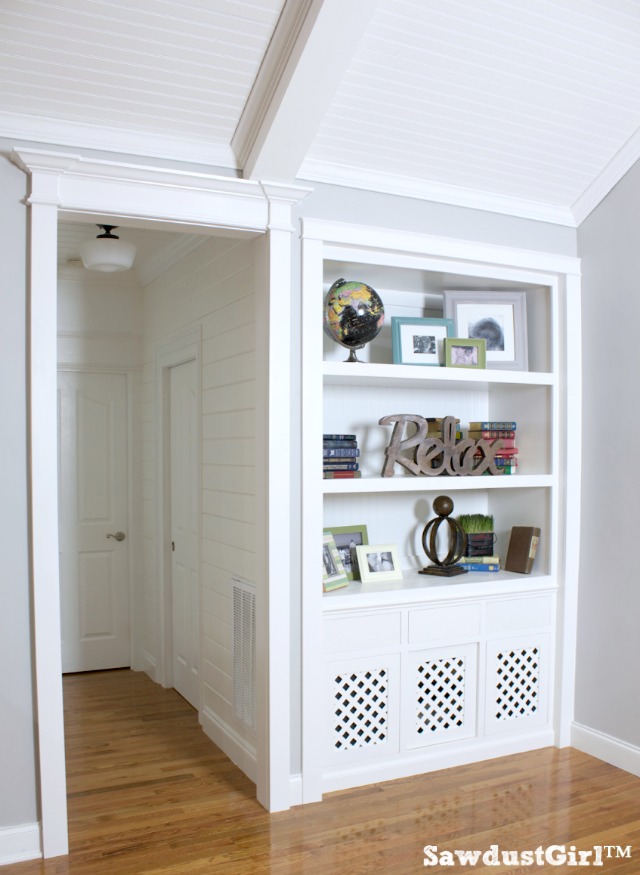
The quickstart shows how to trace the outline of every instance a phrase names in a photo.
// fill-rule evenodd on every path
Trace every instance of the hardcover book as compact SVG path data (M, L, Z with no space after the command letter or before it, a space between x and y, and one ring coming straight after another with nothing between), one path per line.
M540 535L540 528L531 526L512 526L508 549L504 566L505 570L529 574L531 571L538 547Z

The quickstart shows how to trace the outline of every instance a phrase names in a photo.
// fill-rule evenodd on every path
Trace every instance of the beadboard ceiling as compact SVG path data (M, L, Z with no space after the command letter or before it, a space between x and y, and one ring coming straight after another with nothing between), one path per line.
M632 0L263 0L0 0L0 136L56 146L82 148L203 165L255 179L320 181L383 191L571 225L581 222L640 155L640 2Z

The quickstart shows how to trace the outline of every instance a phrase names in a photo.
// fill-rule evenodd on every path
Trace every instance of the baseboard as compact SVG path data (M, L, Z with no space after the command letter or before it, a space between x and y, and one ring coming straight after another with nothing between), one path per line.
M505 737L493 737L480 740L476 738L467 743L461 742L452 742L448 745L437 745L430 749L406 754L389 760L370 761L366 764L348 765L339 768L333 767L325 771L322 781L322 792L325 793L412 776L552 746L555 742L552 730L546 728L540 731Z
M0 829L0 866L41 858L42 856L40 828L39 823L34 823Z
M302 775L298 773L290 776L290 806L297 806L303 804L302 779Z
M640 748L606 734L577 723L573 723L571 729L571 743L576 749L588 754L640 777Z
M257 757L255 748L249 744L227 724L222 721L212 712L205 708L201 713L200 718L203 731L241 770L255 784L257 780Z

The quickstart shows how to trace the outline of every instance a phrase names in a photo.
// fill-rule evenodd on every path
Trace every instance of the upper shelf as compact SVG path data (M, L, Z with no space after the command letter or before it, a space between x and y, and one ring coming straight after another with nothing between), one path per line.
M432 383L454 388L458 387L467 389L476 388L481 391L495 385L550 386L555 382L554 374L543 372L496 370L465 368L423 367L408 365L324 361L322 366L325 385L387 386L400 388L417 387L421 384Z
M458 491L500 489L546 488L555 485L555 480L552 474L516 474L505 476L415 476L373 477L329 479L322 479L322 490L324 494L401 493L452 490Z

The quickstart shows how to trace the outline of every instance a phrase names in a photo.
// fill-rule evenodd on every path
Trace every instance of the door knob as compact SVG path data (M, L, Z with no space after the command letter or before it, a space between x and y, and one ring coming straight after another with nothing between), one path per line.
M118 532L114 534L110 533L105 536L108 538L112 538L120 542L124 540L125 540L126 536L124 532L120 531L118 531Z

